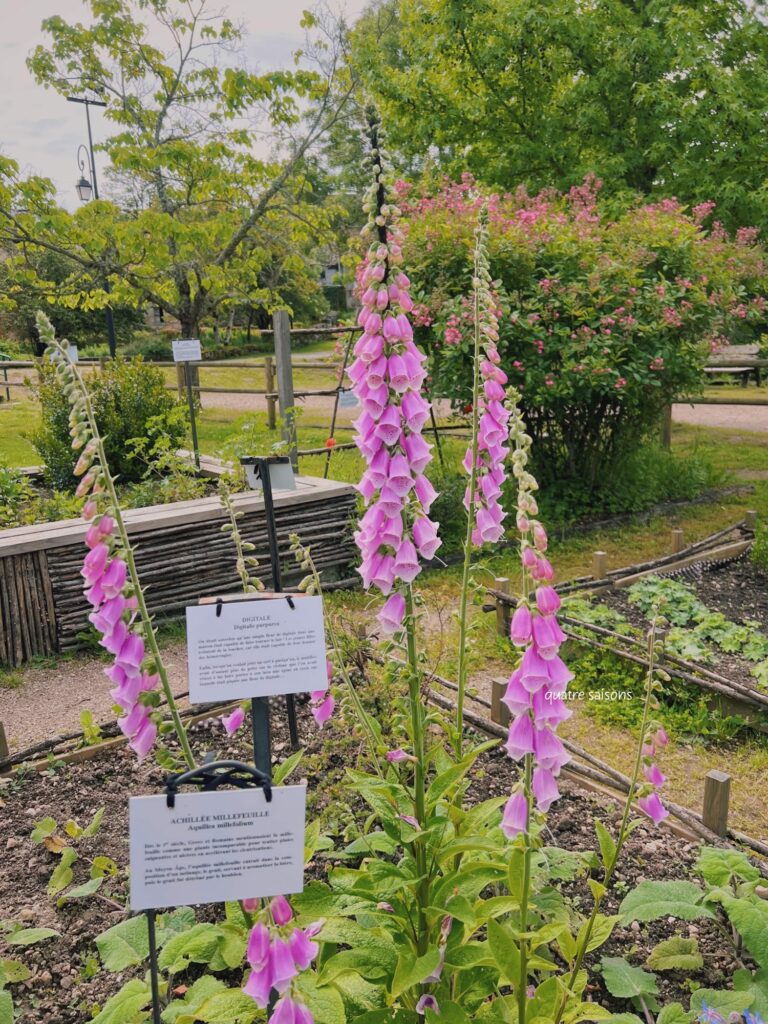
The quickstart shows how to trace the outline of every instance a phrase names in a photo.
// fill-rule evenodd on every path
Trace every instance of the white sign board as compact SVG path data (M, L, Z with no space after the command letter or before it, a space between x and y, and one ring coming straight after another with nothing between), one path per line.
M186 608L189 691L190 703L200 703L323 690L328 687L322 601L321 597L292 595L290 604L285 597L192 606Z
M198 362L202 360L201 349L201 342L197 339L183 339L172 341L174 362Z
M132 797L129 801L130 867L130 908L135 911L169 906L190 905L295 893L303 890L303 873L306 787L300 786L273 787L271 803L260 789L177 793L174 808L168 808L165 795Z

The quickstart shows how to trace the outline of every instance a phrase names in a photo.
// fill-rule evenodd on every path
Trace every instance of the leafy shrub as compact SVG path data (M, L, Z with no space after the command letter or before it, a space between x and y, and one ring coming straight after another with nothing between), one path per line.
M710 352L732 341L746 341L758 336L764 324L765 255L748 230L730 239L718 224L707 233L700 222L710 210L697 209L691 217L672 199L619 212L598 206L599 182L589 181L564 195L550 191L531 197L523 190L489 200L491 266L501 320L499 346L503 368L522 393L525 416L537 456L536 475L542 485L572 481L588 493L601 492L644 437L657 428L661 411L673 398L693 395L701 389L703 363ZM471 177L457 184L448 183L428 198L409 199L409 187L401 182L401 204L409 221L405 260L412 281L418 339L428 353L433 393L460 408L470 403L473 310L468 256L480 201Z
M8 526L15 525L19 511L25 502L29 501L33 493L30 481L27 476L17 469L0 463L0 526Z
M117 360L107 362L101 372L94 372L87 381L96 420L103 435L110 465L121 483L140 480L144 472L143 466L131 457L129 440L148 436L150 429L164 433L171 445L178 447L186 435L184 412L171 391L167 390L161 370L145 364L140 357L131 361ZM58 383L52 366L42 365L36 391L41 407L41 427L30 437L44 464L47 483L59 489L71 490L76 483L72 472L73 458L69 436L69 404Z
M568 477L550 480L542 492L540 502L543 514L550 522L567 524L576 519L615 515L641 511L662 502L691 500L704 491L717 485L722 481L722 476L706 458L698 454L683 456L667 451L655 444L647 443L625 454L619 471L602 474L598 488L591 487L585 479Z

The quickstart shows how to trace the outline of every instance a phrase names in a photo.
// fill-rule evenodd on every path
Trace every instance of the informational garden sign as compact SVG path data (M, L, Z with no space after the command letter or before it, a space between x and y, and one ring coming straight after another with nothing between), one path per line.
M174 362L198 362L202 360L201 349L201 342L197 339L182 339L172 341Z
M326 655L322 601L320 597L292 595L289 601L283 597L190 606L186 609L189 687L191 703L233 700L321 690L327 689Z
M130 906L133 911L295 893L303 890L303 872L306 787L302 785L274 787L270 803L261 789L176 793L174 808L168 808L166 795L132 797L129 801L130 865Z

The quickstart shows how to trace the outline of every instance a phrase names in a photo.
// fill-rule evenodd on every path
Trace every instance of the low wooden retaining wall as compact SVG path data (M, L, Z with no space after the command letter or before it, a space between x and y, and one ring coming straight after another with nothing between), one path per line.
M83 596L80 570L85 552L83 540L87 526L79 519L0 531L0 665L19 666L32 658L72 649L80 644L79 634L87 632L90 607ZM124 515L129 534L136 540L136 562L152 614L178 614L204 596L237 591L240 587L232 541L220 528L227 520L216 496L197 500L126 511ZM357 494L351 485L310 477L298 477L296 491L274 491L275 514L283 573L287 586L302 576L290 552L289 534L297 533L305 545L311 545L314 559L325 580L351 575L357 553L351 533ZM245 514L239 525L244 538L254 543L260 564L256 574L269 583L270 562L262 495L248 492L234 496L234 505Z

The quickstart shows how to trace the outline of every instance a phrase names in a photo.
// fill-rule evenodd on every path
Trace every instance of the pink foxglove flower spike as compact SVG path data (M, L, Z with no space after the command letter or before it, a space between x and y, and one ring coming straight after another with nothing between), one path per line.
M388 598L378 617L384 633L399 632L405 616L405 590L421 571L421 560L430 560L438 549L437 524L427 517L436 493L423 475L432 458L431 447L420 434L431 408L420 392L426 375L425 357L413 342L413 332L408 316L413 306L409 293L410 281L401 269L402 257L398 207L387 202L375 127L372 136L375 180L367 200L369 219L366 231L373 237L365 258L357 269L357 288L363 307L357 320L364 332L354 347L355 361L347 372L363 411L355 423L355 441L368 465L358 486L367 507L355 536L363 560L359 569L365 587L375 586Z

